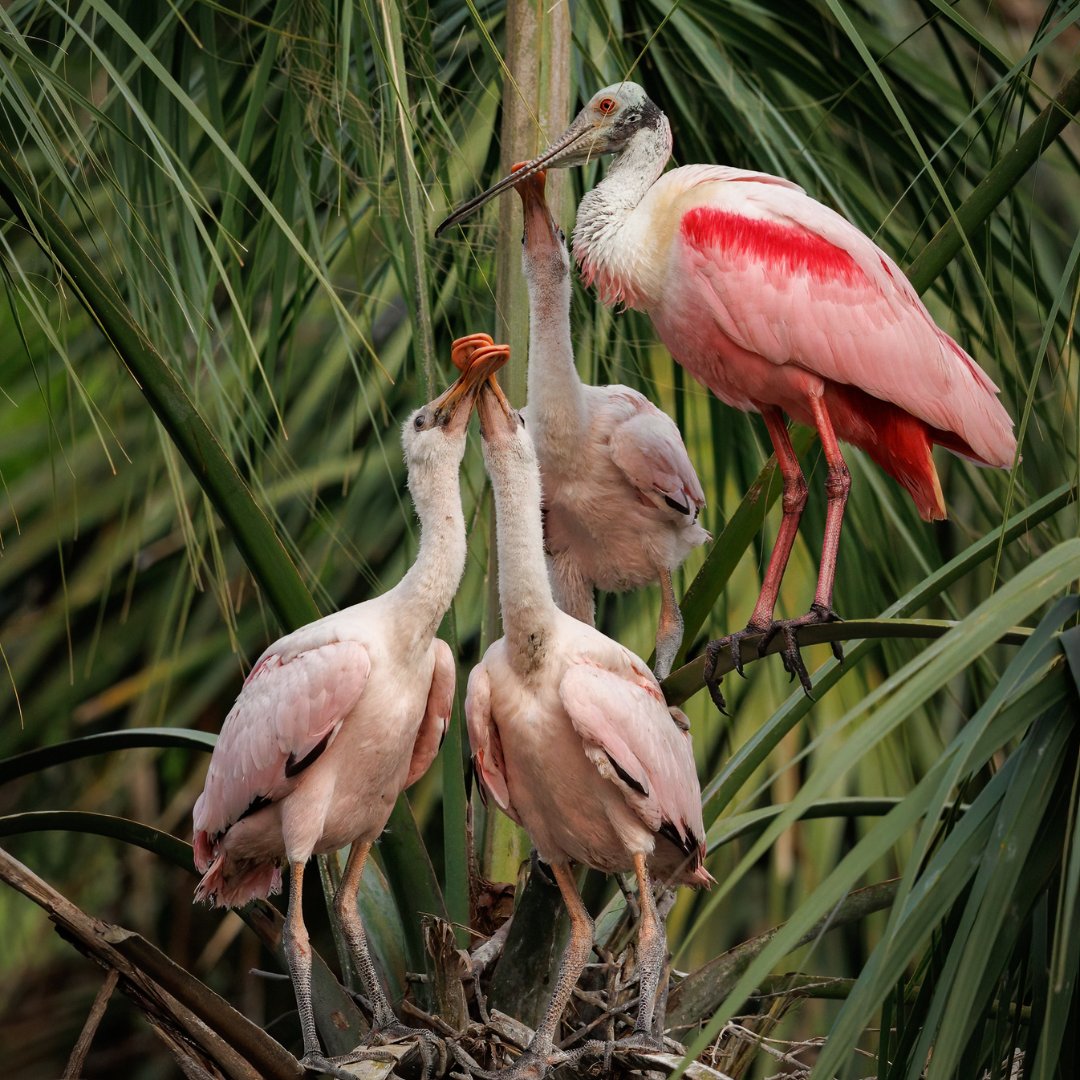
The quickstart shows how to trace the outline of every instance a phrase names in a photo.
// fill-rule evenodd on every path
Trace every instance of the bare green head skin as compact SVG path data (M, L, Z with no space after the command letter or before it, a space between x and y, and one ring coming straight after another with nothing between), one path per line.
M545 168L565 168L582 165L599 156L621 152L640 131L654 133L667 127L666 118L637 83L621 82L598 91L578 114L566 130L535 158L462 205L444 220L434 232L437 237L452 225L464 219L496 195Z

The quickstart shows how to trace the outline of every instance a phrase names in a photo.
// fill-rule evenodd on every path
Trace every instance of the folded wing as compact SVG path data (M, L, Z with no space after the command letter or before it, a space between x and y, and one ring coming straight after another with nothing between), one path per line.
M699 786L690 736L684 724L677 722L655 684L640 678L629 678L591 662L572 663L559 685L560 698L589 756L602 776L614 783L646 826L658 834L666 835L698 864L704 855L704 830Z
M667 415L643 398L642 407L616 427L611 436L610 447L612 461L643 496L664 511L673 511L692 522L705 503L703 490L676 425Z
M291 654L268 651L252 670L225 721L211 760L205 784L193 811L197 862L207 863L213 842L241 817L286 796L296 784L301 773L321 755L337 735L344 720L362 696L371 667L367 649L356 641L339 641Z

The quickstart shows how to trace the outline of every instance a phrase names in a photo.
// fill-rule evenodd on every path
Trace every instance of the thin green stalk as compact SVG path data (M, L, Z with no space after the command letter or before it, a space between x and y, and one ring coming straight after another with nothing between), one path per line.
M755 936L710 961L683 979L671 993L666 1021L674 1028L695 1026L719 1006L751 962L778 933L778 927ZM888 880L850 893L831 911L800 936L793 949L815 940L828 931L861 921L871 914L889 907L895 898L898 884L896 880Z
M907 270L907 276L918 292L925 292L964 245L964 236L979 227L1009 194L1021 178L1070 122L1076 119L1075 115L1080 108L1080 70L1078 70L1025 130L1013 146L995 165L943 225Z
M387 82L387 111L394 114L394 148L397 177L404 220L397 234L404 246L410 279L404 283L411 308L414 338L424 374L426 397L435 397L434 346L425 243L427 218L420 197L420 182L413 153L415 131L412 119L399 5L377 0L383 30L384 50L381 54Z
M270 522L172 370L128 310L120 296L52 207L40 197L33 183L6 146L0 145L0 195L37 241L117 353L232 534L239 551L283 626L293 628L320 617L320 612Z

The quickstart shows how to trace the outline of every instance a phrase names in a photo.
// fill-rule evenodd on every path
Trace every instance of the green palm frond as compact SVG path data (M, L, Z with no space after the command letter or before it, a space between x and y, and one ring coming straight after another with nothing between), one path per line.
M113 911L193 971L210 939L222 943L210 982L266 1019L291 1007L287 988L246 978L258 957L204 913L189 913L187 874L131 846L78 831L91 819L31 817L52 812L109 815L185 839L202 775L194 749L218 730L248 664L285 626L378 593L397 580L417 550L397 423L450 379L449 342L464 332L523 333L515 200L487 207L449 243L432 240L433 223L564 124L514 71L512 3L284 2L16 0L0 9L0 268L0 703L6 736L0 806L7 844L89 911ZM642 316L605 310L580 287L572 303L579 366L585 378L637 386L677 418L706 488L712 545L684 565L687 664L666 686L691 716L719 889L679 899L668 924L679 970L713 971L732 955L753 956L686 1025L702 1047L728 1016L755 1014L747 1030L796 1042L823 1036L816 1075L845 1075L858 1049L883 1078L998 1075L1020 1050L1034 1077L1062 1076L1078 966L1076 796L1077 642L1063 594L1075 593L1080 386L1073 342L1079 290L1076 4L1036 12L919 0L898 3L585 0L556 14L569 20L561 53L566 113L598 87L631 74L669 114L678 162L715 161L784 174L841 211L907 267L936 319L986 367L1018 425L1022 453L1009 473L938 460L951 522L928 528L902 492L856 451L835 596L844 616L897 637L850 640L843 668L828 658L814 674L816 701L792 692L774 657L725 682L734 717L721 719L697 687L703 642L744 622L758 590L780 492L757 421L725 408L675 366ZM475 869L490 876L493 824L470 790L459 700L441 761L399 807L366 903L380 964L398 993L425 963L419 912L468 921ZM494 629L489 553L492 509L475 447L462 468L470 565L444 629L460 660L460 687ZM71 962L17 897L0 892L0 914L18 946L5 959L4 1011L14 1011L36 974ZM810 595L823 523L819 452L807 433L794 432L813 492L780 603L800 611ZM601 597L601 628L645 655L653 643L656 596ZM889 913L862 913L835 935L814 930L855 889L900 877ZM605 169L601 162L565 175L553 202L568 233L578 197ZM617 942L627 917L610 882L589 878L585 894ZM560 934L537 886L521 916L521 937ZM714 1049L756 1076L764 1053L720 1038ZM60 1073L65 1050L51 1046L26 1067ZM536 989L501 974L509 1008ZM523 394L524 352L518 348L510 386ZM325 924L315 929L324 955L334 948ZM63 1012L73 1042L83 1017ZM15 836L15 818L45 830Z

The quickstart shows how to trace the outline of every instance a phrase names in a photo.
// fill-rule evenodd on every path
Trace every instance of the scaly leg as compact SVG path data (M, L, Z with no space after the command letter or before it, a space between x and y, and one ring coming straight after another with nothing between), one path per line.
M322 1055L314 1017L311 989L311 954L309 938L303 918L302 901L304 863L290 863L289 903L283 934L283 942L298 1008L303 1037L304 1056L303 1060L306 1064L309 1057Z
M814 417L828 467L826 484L827 498L827 513L818 582L812 608L835 615L832 611L832 596L835 579L835 571L844 512L851 485L850 473L842 455L824 400L816 397L811 403Z
M357 903L360 883L371 848L371 842L352 844L341 882L334 898L334 910L352 954L354 964L372 1004L373 1014L372 1039L383 1043L417 1039L424 1064L423 1076L431 1075L437 1057L440 1063L440 1070L445 1068L445 1046L430 1030L409 1028L399 1021L382 986L371 957ZM347 1059L357 1060L355 1052Z
M302 899L304 862L292 862L290 868L289 905L283 933L283 944L295 993L302 1031L304 1052L299 1064L311 1071L349 1080L356 1080L353 1075L337 1067L336 1063L323 1054L318 1037L312 1002L312 964L310 944L302 912Z
M595 626L595 593L592 582L585 580L572 559L565 551L554 556L548 556L548 571L555 602L561 611L590 626Z
M823 397L810 398L810 407L821 442L828 469L826 481L827 505L823 544L815 597L809 612L801 617L774 622L761 645L762 650L777 632L784 634L785 647L781 652L785 668L794 677L798 677L805 692L809 695L813 687L797 644L796 631L803 626L839 621L839 617L832 607L832 597L843 516L851 484L850 473L843 458ZM843 651L839 642L832 642L832 650L838 661L843 661Z
M674 593L671 570L665 566L658 569L658 576L661 592L661 606L656 639L654 673L658 681L662 681L670 672L683 638L683 621L680 609Z
M652 1029L658 989L666 958L666 937L664 924L658 913L653 894L651 880L644 853L635 853L634 866L637 879L641 915L637 943L637 963L639 983L639 1005L634 1030L629 1039L621 1040L618 1045L633 1045L636 1049L663 1050L663 1042L655 1036Z
M379 980L367 943L364 929L357 907L357 900L360 882L371 847L371 843L363 844L355 843L350 850L344 873L334 899L334 910L352 954L353 961L373 1008L373 1028L377 1030L391 1026L398 1022L397 1018Z
M551 870L562 894L571 922L571 937L561 961L553 992L544 1016L529 1046L511 1067L498 1073L499 1080L539 1080L549 1068L565 1062L570 1055L553 1053L555 1033L565 1008L591 953L593 940L593 922L579 895L573 875L568 864L551 864Z
M707 647L704 679L711 696L720 711L726 713L726 703L720 689L721 679L715 676L717 658L723 647L730 647L735 670L742 675L741 642L745 637L764 635L770 630L780 586L798 530L800 519L807 500L807 485L791 443L783 413L774 405L761 410L776 456L783 483L782 507L783 515L755 608L745 629L711 642Z

